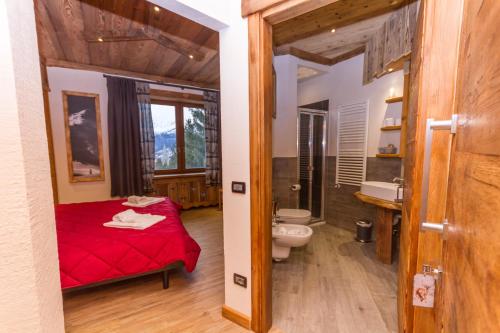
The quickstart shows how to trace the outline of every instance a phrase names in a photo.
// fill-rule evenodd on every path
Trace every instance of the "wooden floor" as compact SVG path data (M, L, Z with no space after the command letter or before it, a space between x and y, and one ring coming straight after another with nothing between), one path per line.
M214 208L190 210L183 213L182 218L192 237L200 244L202 251L196 270L192 273L177 272L171 275L169 290L163 290L160 275L145 277L88 290L67 294L64 298L64 307L66 332L145 333L212 332L216 333L223 332L238 333L248 331L221 317L221 307L224 301L224 283L222 213Z
M287 261L273 264L273 324L285 333L353 332L368 332L373 333L397 332L396 301L397 276L396 264L384 265L376 260L375 255L374 243L362 244L354 241L352 232L328 225L313 227L314 233L313 238L306 248L293 249Z

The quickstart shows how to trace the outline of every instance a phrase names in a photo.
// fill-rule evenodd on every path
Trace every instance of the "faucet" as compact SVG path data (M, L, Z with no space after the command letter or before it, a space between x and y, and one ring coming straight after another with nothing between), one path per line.
M278 201L273 200L272 203L272 226L276 226L281 222L279 219L279 215L278 217L277 212L279 208L279 206Z
M404 189L404 179L399 177L395 177L392 182L398 184L395 202L400 203L404 202L403 201ZM401 197L400 194L400 189L401 191Z

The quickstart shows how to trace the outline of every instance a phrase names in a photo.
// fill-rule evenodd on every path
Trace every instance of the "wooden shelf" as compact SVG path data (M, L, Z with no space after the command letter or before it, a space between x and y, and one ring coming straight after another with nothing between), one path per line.
M386 126L381 128L381 131L388 131L401 130L401 125L397 125L399 126Z
M394 103L401 102L403 101L403 97L401 96L397 96L399 97L394 97L388 98L384 101L387 103Z
M399 154L376 154L376 157L379 158L401 158L401 155Z

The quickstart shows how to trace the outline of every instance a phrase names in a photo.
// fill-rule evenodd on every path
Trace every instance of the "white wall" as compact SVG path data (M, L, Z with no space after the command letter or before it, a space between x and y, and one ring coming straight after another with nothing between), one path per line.
M49 97L56 169L59 199L60 203L70 203L109 200L111 190L107 115L108 99L106 80L101 72L88 71L54 67L47 68L50 90ZM69 182L67 159L62 90L99 94L100 103L101 125L105 181L73 183ZM151 88L156 89L198 94L203 94L200 90L183 89L152 84Z
M251 315L251 271L250 200L249 137L249 102L248 71L248 32L247 19L241 18L241 2L237 0L226 1L214 0L154 0L155 3L171 10L175 11L182 7L182 15L218 30L220 34L220 63L222 155L224 206L223 210L224 228L225 292L225 304L230 307L249 316ZM247 185L247 193L243 195L231 193L231 181L244 181ZM242 274L248 278L248 289L233 284L233 273Z
M326 99L330 99L330 106L328 156L336 156L336 107L340 105L367 100L369 101L368 155L370 157L378 153L377 148L391 142L399 146L399 132L389 132L381 134L380 128L386 113L391 115L401 111L401 103L389 105L384 101L389 95L392 87L396 96L401 96L403 91L403 71L398 71L384 76L366 85L362 85L364 56L360 55L333 66L328 73L300 83L298 89L298 106Z
M1 95L0 112L0 122L2 126L0 133L0 152L2 159L0 166L0 209L1 213L0 252L2 261L0 267L0 332L14 333L19 332L64 332L64 324L57 253L56 236L45 123L33 2L28 0L18 1L0 0L0 88Z
M297 128L297 99L298 101L297 89L298 85L297 80L298 58L288 55L273 58L273 62L276 73L276 111L277 117L273 121L273 157L293 157L297 156L297 144L296 140Z
M338 105L369 100L368 156L375 156L378 147L393 143L399 148L399 132L380 132L384 117L394 116L400 117L402 103L388 104L384 100L389 97L391 88L395 89L393 94L401 97L403 88L403 72L399 71L386 75L367 85L362 85L363 71L363 54L353 58L330 67L321 66L321 71L326 69L327 73L298 83L295 91L293 87L292 75L296 75L297 64L305 64L302 60L289 56L276 56L274 61L277 73L278 85L278 94L277 98L278 110L278 119L274 122L273 143L273 157L293 157L297 155L296 147L297 133L297 106L303 105L329 99L330 103L328 142L328 156L336 156L336 109ZM295 93L297 100L293 102Z
M109 161L108 129L107 122L107 109L108 99L106 81L102 73L96 72L52 67L47 68L50 91L49 96L56 168L59 199L60 203L73 203L78 202L101 201L111 199L110 193L111 189ZM104 181L70 183L67 158L62 90L99 94L104 167Z

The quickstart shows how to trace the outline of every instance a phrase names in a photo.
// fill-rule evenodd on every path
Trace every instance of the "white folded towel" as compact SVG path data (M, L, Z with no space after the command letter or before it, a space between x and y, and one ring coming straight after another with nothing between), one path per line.
M122 203L122 205L132 207L142 208L151 205L161 202L165 200L165 198L157 197L142 197L132 196L128 198L128 201Z
M114 216L112 221L102 224L107 227L126 228L141 230L143 230L165 219L165 216L148 214L139 214L131 209L129 209Z

